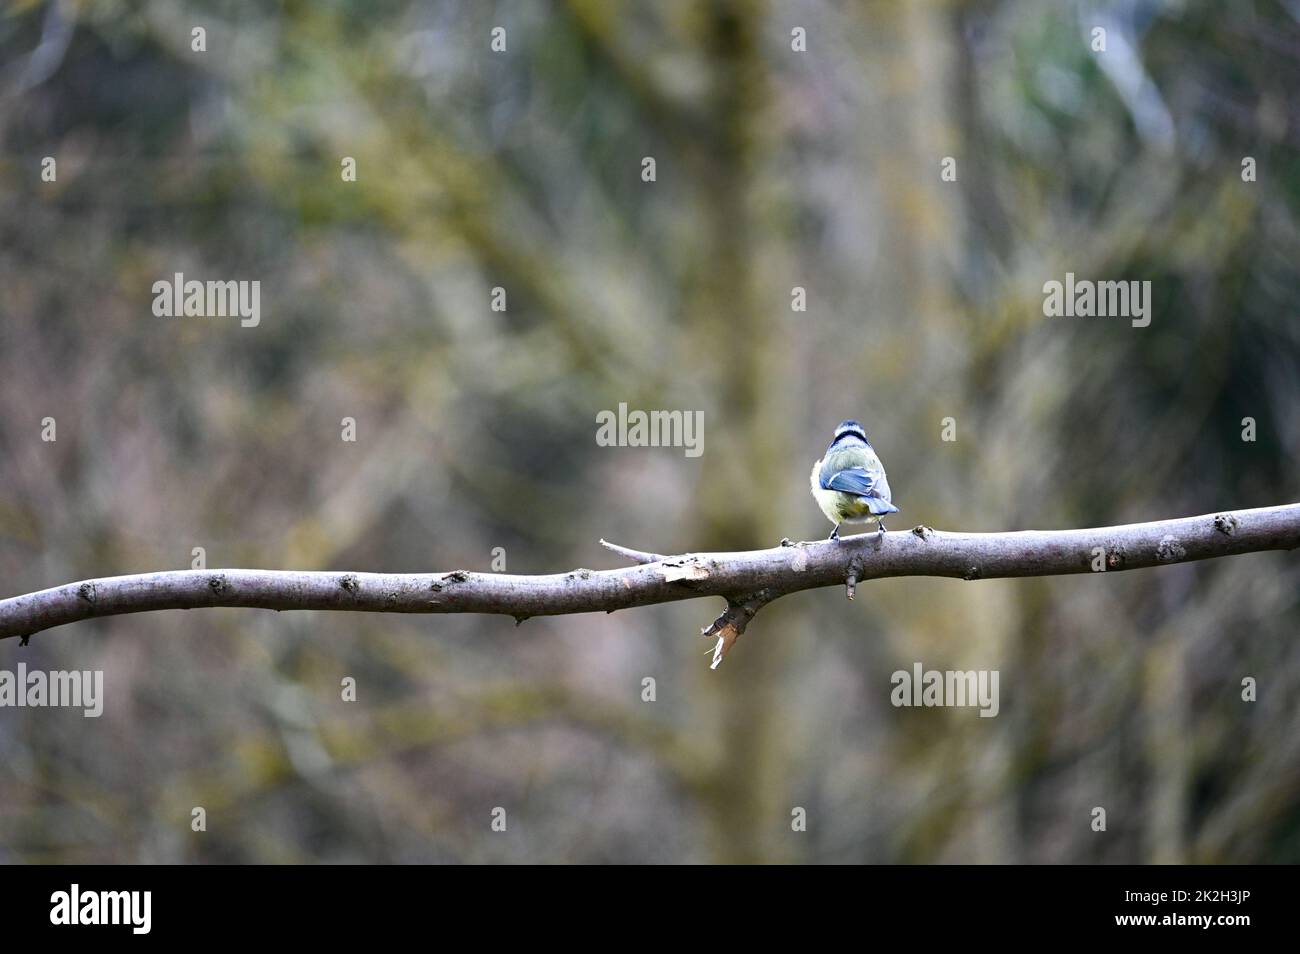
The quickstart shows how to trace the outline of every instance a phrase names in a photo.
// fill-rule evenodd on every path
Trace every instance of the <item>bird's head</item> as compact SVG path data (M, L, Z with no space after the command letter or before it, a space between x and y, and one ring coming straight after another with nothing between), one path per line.
M837 426L828 449L832 448L857 445L870 445L865 431L861 424L854 420L845 420Z

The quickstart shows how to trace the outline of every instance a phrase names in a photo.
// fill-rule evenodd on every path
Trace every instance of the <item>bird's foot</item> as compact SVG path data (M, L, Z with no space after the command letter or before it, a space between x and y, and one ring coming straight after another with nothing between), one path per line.
M839 540L839 525L836 525L832 532L828 538L828 542L829 541Z

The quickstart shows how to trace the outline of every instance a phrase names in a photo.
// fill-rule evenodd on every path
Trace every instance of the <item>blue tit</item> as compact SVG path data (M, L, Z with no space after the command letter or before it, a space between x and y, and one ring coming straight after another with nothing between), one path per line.
M884 469L862 426L854 420L846 420L838 426L823 458L813 465L810 477L812 495L829 520L836 526L828 539L838 540L841 522L860 520L878 523L879 533L885 533L883 516L899 511L891 502L891 493Z

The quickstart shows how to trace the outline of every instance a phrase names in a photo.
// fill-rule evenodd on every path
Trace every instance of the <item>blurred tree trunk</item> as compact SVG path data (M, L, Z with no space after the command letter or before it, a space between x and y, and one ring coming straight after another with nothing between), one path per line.
M726 0L711 8L705 42L713 71L712 138L695 154L708 238L690 308L687 344L714 390L716 413L708 431L709 463L697 496L701 539L721 549L772 545L782 537L780 503L790 476L789 462L778 459L787 444L789 414L773 404L770 383L783 349L775 345L777 303L764 296L756 261L753 192L756 175L756 139L762 135L762 115L767 106L762 59L758 47L763 11L758 3ZM766 834L780 830L790 811L777 804L782 795L779 710L773 699L779 675L787 664L787 642L780 635L785 609L778 603L764 611L763 630L744 639L764 639L762 647L730 656L724 674L702 671L700 692L716 697L719 756L706 806L715 838L711 851L718 862L773 861Z

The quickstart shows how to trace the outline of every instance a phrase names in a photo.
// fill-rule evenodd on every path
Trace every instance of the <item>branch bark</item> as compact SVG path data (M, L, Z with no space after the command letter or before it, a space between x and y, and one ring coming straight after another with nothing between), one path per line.
M921 526L880 536L873 532L831 541L790 543L764 550L666 556L600 542L636 565L614 570L577 569L561 574L527 576L463 571L423 574L227 569L169 571L85 580L0 601L0 638L19 636L23 645L36 632L87 619L158 610L215 607L415 613L478 613L511 615L520 623L529 617L615 610L710 596L725 597L728 607L702 634L717 639L713 662L715 669L763 605L791 592L844 584L851 600L856 583L899 575L953 577L967 580L1044 576L1137 569L1268 550L1291 550L1300 546L1300 503L1105 528L987 533L944 532Z

